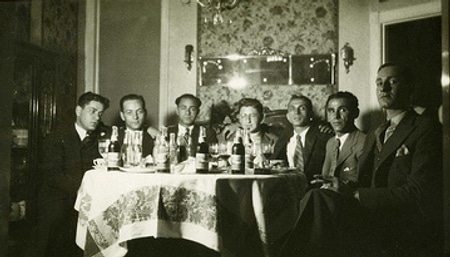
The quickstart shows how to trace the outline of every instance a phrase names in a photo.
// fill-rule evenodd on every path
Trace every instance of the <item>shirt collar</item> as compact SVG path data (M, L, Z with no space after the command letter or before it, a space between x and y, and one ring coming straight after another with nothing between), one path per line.
M406 111L402 112L398 114L393 117L391 117L389 121L390 121L390 127L395 127L399 124L406 114Z
M178 134L180 135L184 135L186 132L188 128L189 130L189 135L193 134L192 133L192 132L194 125L192 125L188 127L186 127L180 124L178 124Z
M294 137L297 137L295 136L300 135L303 140L305 138L308 131L309 131L310 127L309 126L305 129L299 134L294 130Z
M75 128L77 132L77 134L78 134L81 141L85 139L83 138L85 138L87 134L87 130L83 128L80 126L75 122Z
M344 143L347 139L348 138L350 133L346 133L341 136L339 137L337 136L334 138L339 139L340 143L340 148L341 150Z

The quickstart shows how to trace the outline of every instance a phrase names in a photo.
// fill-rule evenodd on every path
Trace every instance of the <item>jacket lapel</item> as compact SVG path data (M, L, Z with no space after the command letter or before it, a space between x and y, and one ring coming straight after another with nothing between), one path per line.
M392 155L401 145L404 140L415 128L414 121L416 117L415 113L409 111L402 120L397 126L394 132L387 142L383 145L380 155L381 153L380 159L380 163L384 162L388 156Z
M360 132L356 130L352 132L351 132L348 137L346 141L345 141L341 151L339 154L338 161L336 166L339 167L354 151L354 149L353 149L357 142L357 134Z
M305 139L304 154L303 152L305 166L308 165L309 159L310 161L310 156L314 147L314 145L317 139L317 132L314 128L312 125L306 135Z

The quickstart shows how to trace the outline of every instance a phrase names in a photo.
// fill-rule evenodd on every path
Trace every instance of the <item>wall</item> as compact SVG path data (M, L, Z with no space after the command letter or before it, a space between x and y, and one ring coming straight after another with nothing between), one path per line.
M161 31L161 1L135 0L101 0L100 5L100 15L99 38L99 93L109 98L112 106L104 113L103 119L106 124L122 124L119 117L119 102L121 97L127 94L132 93L143 95L146 100L148 113L147 119L149 124L154 125L158 123L159 97L158 99L160 78L159 73Z
M266 0L258 1L242 0L235 9L223 11L226 22L219 25L211 25L211 14L203 8L199 14L199 33L198 52L199 56L223 56L233 54L240 54L245 55L254 49L260 49L265 46L291 54L328 54L337 52L338 28L338 0L319 0L315 1L303 0L290 1L282 0ZM337 85L275 85L267 86L253 85L243 90L235 90L222 85L198 87L197 92L203 103L198 120L208 120L211 105L225 99L231 105L243 97L256 97L266 106L272 109L285 109L290 95L300 93L310 97L314 104L315 110L320 116L324 117L324 106L327 96L337 89ZM205 23L205 19L210 21Z
M167 1L162 1L161 28L161 51L160 74L161 79L160 84L159 103L159 126L172 124L176 123L175 106L175 99L180 95L184 93L190 93L195 94L196 88L196 79L197 69L194 61L191 71L186 68L185 57L185 47L189 44L194 47L193 55L194 59L198 50L197 43L197 4L194 0L187 4L182 1Z
M350 73L346 74L340 62L338 81L339 89L353 92L358 98L360 102L361 115L357 122L358 126L365 131L366 131L380 123L384 117L379 108L375 92L374 82L376 77L377 70L383 59L382 53L383 49L382 32L381 28L384 22L388 22L399 21L408 18L419 17L423 17L433 13L440 12L440 5L438 0L416 0L410 1L406 0L386 1L372 0L368 1L350 0L340 0L339 5L339 47L343 46L348 41L355 50L355 59L354 64L350 69Z
M78 19L78 2L70 0L55 1L49 0L42 0L42 39L41 46L59 54L60 58L60 72L61 76L59 81L57 97L57 120L67 119L67 116L74 117L74 108L77 96L77 51Z
M349 68L349 73L346 73L343 62L339 62L338 81L340 90L352 92L358 99L361 112L359 117L356 121L358 127L366 132L373 126L379 122L373 121L379 113L377 111L379 108L376 98L374 87L371 87L374 83L370 75L370 55L376 53L371 53L371 37L369 13L370 9L369 1L349 0L340 0L339 9L339 48L342 48L347 41L354 50L355 56L354 64Z

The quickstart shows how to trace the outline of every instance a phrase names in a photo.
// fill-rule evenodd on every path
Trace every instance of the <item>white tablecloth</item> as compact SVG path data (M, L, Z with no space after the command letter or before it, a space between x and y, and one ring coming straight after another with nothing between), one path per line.
M74 207L79 213L76 242L85 252L85 256L123 256L127 253L126 240L150 236L157 237L183 238L194 241L221 252L222 257L239 249L233 249L235 245L233 231L241 229L234 223L236 217L244 224L257 227L265 255L270 256L275 249L271 249L272 244L291 229L297 218L299 200L303 197L307 182L302 174L265 175L197 174L184 175L162 174L139 174L114 171L110 172L95 170L89 170L84 176Z

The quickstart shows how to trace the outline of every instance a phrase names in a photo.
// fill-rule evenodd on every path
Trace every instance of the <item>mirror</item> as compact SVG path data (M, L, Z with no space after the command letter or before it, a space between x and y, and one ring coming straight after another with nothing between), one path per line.
M336 59L334 54L325 54L323 55L306 55L266 56L237 56L215 57L199 57L198 66L199 64L199 82L200 86L209 86L219 84L247 84L266 85L321 84L334 84L334 78Z

